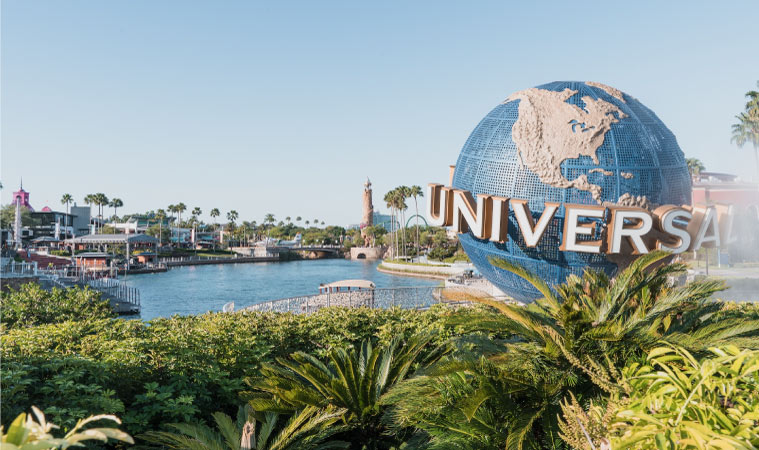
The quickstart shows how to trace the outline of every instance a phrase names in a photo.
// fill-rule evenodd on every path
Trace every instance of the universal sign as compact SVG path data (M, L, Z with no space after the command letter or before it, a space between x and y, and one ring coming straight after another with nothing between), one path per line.
M564 223L560 250L587 253L622 254L644 254L655 248L679 253L704 247L718 247L731 241L730 233L732 226L732 207L727 205L693 206L662 205L652 212L641 208L613 205L609 206L545 202L543 211L536 223L526 200L480 194L473 196L470 192L436 184L428 184L427 223L432 226L449 226L459 233L471 232L477 238L503 244L508 240L508 216L512 212L527 247L537 247L547 228L563 205L564 211Z

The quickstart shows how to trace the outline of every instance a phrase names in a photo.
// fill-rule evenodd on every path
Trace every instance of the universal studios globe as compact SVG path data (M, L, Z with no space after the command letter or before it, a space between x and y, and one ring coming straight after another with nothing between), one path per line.
M665 204L691 204L691 181L684 156L673 134L653 112L634 98L612 87L600 83L560 81L546 84L512 94L483 118L464 144L456 165L452 183L454 188L470 191L473 195L484 194L527 200L537 223L546 202L604 205L617 204L649 208ZM587 268L601 270L612 276L621 266L606 255L560 251L565 209L561 206L536 248L526 247L512 211L509 216L507 242L499 243L477 239L470 233L459 235L462 246L480 273L507 294L523 302L533 301L541 295L532 286L516 275L491 265L488 258L495 257L521 265L539 276L550 285L561 284L569 274L581 274Z

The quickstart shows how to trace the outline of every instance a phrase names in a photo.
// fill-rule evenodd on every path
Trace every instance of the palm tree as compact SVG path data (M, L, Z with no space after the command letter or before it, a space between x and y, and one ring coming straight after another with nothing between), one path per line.
M191 215L196 218L198 217L202 214L202 210L198 207L194 207L196 208L193 208Z
M114 208L114 216L117 216L117 208L122 207L123 207L123 202L121 199L117 198L112 198L108 204L108 206Z
M158 221L159 227L159 245L163 245L162 236L162 229L163 221L165 220L166 216L166 211L163 209L159 208L156 212L155 217Z
M326 224L324 223L326 222L322 221L319 223L323 226Z
M406 228L405 212L408 208L405 202L411 195L410 193L411 189L404 185L399 187L398 188L398 206L401 216L401 223L399 224L402 231L403 255L406 256Z
M339 408L345 410L345 422L350 426L359 430L359 438L364 442L378 442L384 438L385 432L381 419L384 408L380 398L394 386L406 378L417 365L427 366L446 352L446 348L438 348L427 354L434 336L431 332L414 336L403 343L401 337L396 337L388 346L373 346L370 340L365 340L358 349L337 347L329 351L326 363L309 354L298 352L291 355L289 359L277 359L277 364L262 363L260 377L246 380L256 391L266 395L258 395L249 402L255 410L297 410L308 407L323 408Z
M172 221L174 219L174 215L176 212L176 205L172 204L169 204L166 209L170 214L171 212L171 217Z
M411 197L413 197L415 205L416 235L416 253L418 258L420 251L419 244L419 225L418 204L417 197L423 197L424 193L421 187L417 185L414 185L410 187L409 193Z
M70 194L66 193L65 195L64 193L61 199L61 203L66 205L66 209L67 215L70 211L69 208L69 204L73 202L73 198Z
M659 250L640 257L612 280L602 272L586 271L581 277L573 275L563 284L552 289L538 276L515 264L491 258L491 264L520 276L537 290L543 297L526 307L487 299L471 299L492 307L497 314L479 311L456 315L449 323L479 333L462 339L462 345L476 344L479 352L462 351L458 358L427 371L435 376L410 381L387 400L394 403L399 423L423 429L433 436L449 436L444 439L466 439L478 427L489 430L490 436L509 448L529 448L551 439L558 439L557 416L561 414L560 401L572 392L585 400L601 396L614 382L616 371L629 361L640 357L663 341L700 353L713 346L736 344L750 348L759 348L759 321L723 309L723 305L708 299L725 286L719 281L699 281L676 287L669 278L686 270L683 264L664 264L670 255Z
M738 122L732 126L732 134L731 141L742 147L747 143L751 143L754 151L757 173L759 177L759 92L755 91L750 91L745 95L749 100L745 106L745 111L736 116ZM759 80L756 85L759 87Z
M390 208L391 216L390 230L391 236L390 235L391 243L391 247L393 250L393 257L397 258L398 256L394 238L395 218L395 204L396 206L395 197L395 190L391 190L386 193L383 199L386 203L386 207Z
M301 216L297 216L295 220L297 221L295 222L299 222L303 219L302 218Z
M292 217L288 216L285 219L285 221L289 224L291 222L291 218Z
M95 195L95 199L97 204L99 208L99 215L102 220L103 213L103 209L109 204L109 200L107 196L103 193L98 193L96 194Z
M182 221L182 214L185 210L186 212L187 207L184 203L180 202L180 203L176 205L176 210L178 213L178 221L180 225Z
M89 205L96 205L98 208L98 212L97 217L102 219L102 208L109 203L109 201L106 195L102 193L97 193L95 194L89 194L84 198L84 202Z
M214 225L216 225L216 219L220 214L220 212L218 208L214 208L210 211L209 215L214 219Z
M347 448L347 442L328 440L345 428L335 424L340 418L342 411L333 409L321 410L314 408L306 408L295 413L286 421L284 415L275 412L255 413L248 408L239 408L236 421L226 414L219 412L213 414L217 430L200 424L168 424L175 432L148 432L139 436L148 442L171 449L210 450L307 450Z
M308 228L308 227L310 223L310 221L308 220L305 221L306 228Z
M264 222L265 223L271 226L272 225L275 223L275 217L272 213L268 213L265 215Z
M235 222L239 216L239 215L236 210L232 210L227 213L227 220L234 225Z
M705 168L704 164L700 160L696 158L686 158L686 163L690 174L693 180L697 179L699 175Z

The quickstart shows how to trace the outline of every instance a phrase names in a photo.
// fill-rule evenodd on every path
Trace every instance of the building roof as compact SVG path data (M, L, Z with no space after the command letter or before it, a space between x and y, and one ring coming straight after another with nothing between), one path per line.
M66 243L71 244L134 244L138 243L151 244L159 244L159 239L145 234L91 234L65 240Z
M61 240L54 238L56 237L48 236L44 236L33 239L32 238L32 242L38 243L45 242L58 242Z
M75 258L113 258L114 255L108 253L102 252L87 252L83 253L75 254Z
M341 288L346 287L350 288L352 287L366 289L374 289L376 285L372 282L367 280L352 279L354 280L343 280L325 284L320 285L320 288Z

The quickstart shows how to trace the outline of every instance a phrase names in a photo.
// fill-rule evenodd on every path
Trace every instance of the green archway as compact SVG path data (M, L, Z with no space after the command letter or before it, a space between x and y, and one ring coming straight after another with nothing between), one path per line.
M406 228L409 228L409 225L414 218L416 217L420 218L423 223L424 221L424 226L427 227L428 225L427 221L426 220L423 215L414 214L407 220L406 224Z

